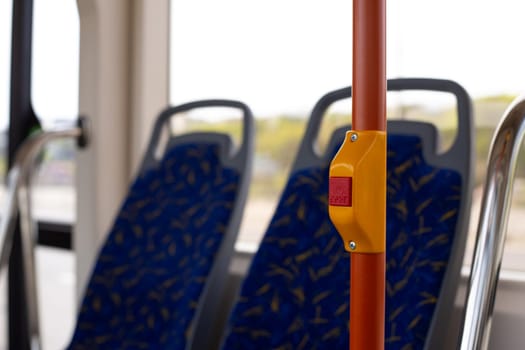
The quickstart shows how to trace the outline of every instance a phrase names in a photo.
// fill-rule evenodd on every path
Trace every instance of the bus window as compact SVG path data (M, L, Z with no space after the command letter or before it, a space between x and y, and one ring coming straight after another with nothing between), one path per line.
M237 247L254 250L266 228L304 130L304 121L316 100L326 92L351 84L351 21L352 15L351 2L335 0L320 2L286 1L247 2L240 0L201 0L190 2L171 0L170 102L174 104L197 98L220 97L240 99L251 106L257 118L257 141L253 183ZM495 3L470 0L423 2L415 0L387 2L387 73L389 77L428 77L454 80L463 85L473 98L476 141L476 188L474 192L469 248L473 248L473 238L477 227L479 207L489 145L495 128L508 104L523 88L525 50L516 41L523 5L511 0ZM441 151L445 151L454 137L454 100L449 96L397 93L388 95L388 113L401 118L432 121L437 124L442 142ZM519 230L525 208L525 163L520 161L508 233L509 237L503 264L504 268L525 269L524 251L525 237ZM321 147L334 128L348 121L351 113L350 104L333 107L320 133ZM224 127L219 120L216 127Z
M78 115L79 55L79 19L76 1L52 0L34 0L33 17L33 38L32 87L31 96L34 110L45 128L54 128L69 125L75 121ZM64 348L69 340L75 317L75 255L70 251L38 246L36 250L37 275L42 276L39 280L38 290L40 299L46 301L42 303L41 322L41 331L43 335L43 345L47 348ZM40 222L71 225L75 222L76 210L75 167L76 146L74 140L60 140L49 144L43 153L40 166L33 180L33 212L36 219ZM59 327L62 332L54 332L55 327Z
M327 2L283 1L272 0L261 2L250 2L239 0L200 0L191 2L171 0L170 61L170 104L177 104L191 100L206 98L225 98L241 100L250 106L257 120L256 150L252 183L244 218L236 249L252 251L256 248L269 222L279 196L283 188L305 127L305 121L316 100L327 91L348 85L351 80L351 63L352 47L350 38L352 5L351 1L333 0ZM209 120L210 126L222 129L229 127L226 120Z
M76 3L72 1L50 0L35 0L34 5L32 79L32 96L33 108L45 127L49 126L56 127L66 123L70 123L76 119L78 114L78 108L79 22ZM73 140L64 140L50 144L45 151L42 164L35 179L34 198L34 212L38 220L55 222L72 223L75 219L75 206L74 171L75 145Z
M520 14L525 8L521 3L510 0L495 2L481 2L473 0L457 1L449 0L424 3L416 0L403 0L390 4L389 23L389 48L393 49L389 58L400 76L420 76L452 79L464 86L473 99L476 149L476 179L473 202L468 249L473 250L475 232L477 228L482 188L484 183L486 164L490 143L497 125L504 111L515 97L524 91L525 62L525 50L522 45L516 45L520 31ZM525 270L525 234L522 229L525 218L525 155L521 152L514 189L514 193L503 262L503 268ZM471 255L467 253L465 262L470 264Z

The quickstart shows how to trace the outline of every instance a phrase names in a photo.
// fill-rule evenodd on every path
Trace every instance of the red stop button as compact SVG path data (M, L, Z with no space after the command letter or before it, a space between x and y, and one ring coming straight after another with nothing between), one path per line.
M345 206L352 207L352 177L329 177L329 205L336 206Z

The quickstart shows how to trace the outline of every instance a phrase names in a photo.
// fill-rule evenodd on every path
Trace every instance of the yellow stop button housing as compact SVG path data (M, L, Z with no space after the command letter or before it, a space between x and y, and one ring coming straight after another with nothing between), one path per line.
M329 215L345 244L345 249L350 252L371 253L385 252L386 210L386 133L382 131L348 131L344 141L331 163L329 174Z

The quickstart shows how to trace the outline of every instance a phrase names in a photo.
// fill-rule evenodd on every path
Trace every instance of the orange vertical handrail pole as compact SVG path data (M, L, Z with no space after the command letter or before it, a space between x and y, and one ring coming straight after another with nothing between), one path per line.
M386 0L353 0L353 56L352 129L356 131L365 130L386 131ZM350 350L373 350L384 349L385 295L385 252L373 253L365 253L353 252L351 256L350 299Z

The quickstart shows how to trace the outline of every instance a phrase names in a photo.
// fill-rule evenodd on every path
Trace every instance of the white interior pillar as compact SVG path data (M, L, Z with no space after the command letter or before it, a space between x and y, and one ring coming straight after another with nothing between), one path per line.
M131 144L130 164L134 175L139 165L150 137L153 124L160 111L168 105L169 97L169 0L133 0L133 9L132 72L132 85L131 136L133 140Z
M128 170L128 147L127 118L129 111L129 23L129 7L126 0L78 0L80 23L79 113L89 118L91 137L89 148L78 153L77 164L77 220L75 226L73 243L77 258L77 290L79 297L83 294L86 280L92 269L92 265L100 244L111 225L113 218L127 188Z

